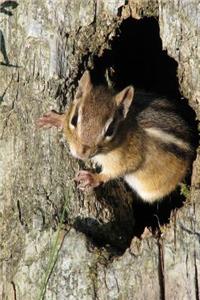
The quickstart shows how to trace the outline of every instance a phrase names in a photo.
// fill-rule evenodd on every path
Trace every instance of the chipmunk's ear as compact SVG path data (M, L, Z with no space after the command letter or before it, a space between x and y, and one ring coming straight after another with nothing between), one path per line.
M122 108L123 116L125 118L129 110L131 104L133 100L134 94L134 90L133 86L128 86L120 92L115 96L115 99L117 106Z
M75 97L76 98L80 98L84 93L88 92L92 89L92 85L90 73L87 69L83 74L80 80L79 79L79 83Z

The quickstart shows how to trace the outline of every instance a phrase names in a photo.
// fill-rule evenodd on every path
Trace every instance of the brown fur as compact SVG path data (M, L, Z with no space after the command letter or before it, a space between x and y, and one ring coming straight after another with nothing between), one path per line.
M79 173L77 180L80 184L80 188L84 189L89 186L94 187L103 182L119 177L123 177L138 194L145 200L150 202L161 198L169 194L185 176L192 160L193 152L191 144L191 135L187 124L179 114L174 104L165 98L159 98L153 94L138 93L133 97L134 88L128 87L117 94L104 87L93 87L91 81L89 72L86 71L80 81L74 102L69 107L61 121L68 144L73 155L81 159L86 159L91 158L102 167L102 172L98 174L86 172ZM73 118L77 116L77 124L73 125ZM110 124L114 123L113 128Z

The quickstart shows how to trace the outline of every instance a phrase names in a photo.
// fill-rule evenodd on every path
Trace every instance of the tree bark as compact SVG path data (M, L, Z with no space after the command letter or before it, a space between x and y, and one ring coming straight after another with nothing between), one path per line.
M137 218L132 201L133 195L120 181L114 182L91 193L83 194L78 191L73 181L75 173L84 165L71 157L62 135L54 129L47 131L38 130L36 123L37 118L50 109L64 111L66 104L72 100L80 76L84 69L93 67L95 63L111 45L111 41L117 34L117 29L126 18L140 19L146 17L154 17L158 19L163 48L178 64L178 79L181 92L195 111L198 121L200 117L200 78L199 74L200 54L199 4L197 0L190 1L140 0L113 0L23 1L0 1L0 6L0 167L0 298L12 300L45 299L97 299L102 300L139 299L199 299L200 265L200 203L200 160L198 151L193 167L190 194L184 206L171 215L170 222L160 228L159 234L137 239L144 227L136 228L135 223Z

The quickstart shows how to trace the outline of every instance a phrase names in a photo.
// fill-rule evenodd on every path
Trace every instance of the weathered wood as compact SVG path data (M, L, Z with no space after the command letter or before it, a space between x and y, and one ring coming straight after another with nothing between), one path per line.
M123 20L129 17L139 19L145 16L159 17L160 34L164 49L178 64L178 78L181 90L200 119L199 40L200 36L199 19L199 4L197 0L191 1L140 0L134 1L115 0L35 1L0 1L0 10L0 145L0 295L0 299L40 299L43 294L45 299L111 299L139 299L199 299L200 265L200 247L199 243L200 227L200 171L199 154L194 164L190 197L182 208L172 215L169 224L161 229L163 235L147 237L140 241L134 234L141 234L144 227L134 228L136 213L131 205L132 194L126 190L121 182L115 183L103 188L92 194L84 195L78 192L73 181L74 174L79 168L79 163L69 155L61 134L54 129L45 132L37 129L35 122L40 115L51 108L62 111L67 103L71 100L81 72L87 67L92 67L97 56L101 56ZM51 255L55 257L56 249L58 254L54 267L50 266L48 274L48 265ZM146 205L140 213L140 218L145 217ZM64 219L65 225L59 225ZM55 254L50 253L54 247ZM57 238L57 246L53 246Z

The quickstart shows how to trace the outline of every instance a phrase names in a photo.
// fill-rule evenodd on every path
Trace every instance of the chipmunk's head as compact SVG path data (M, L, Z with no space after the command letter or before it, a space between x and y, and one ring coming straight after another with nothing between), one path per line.
M133 99L134 91L132 86L127 87L119 93L115 94L107 88L100 86L95 88L92 84L89 71L85 71L80 80L76 94L73 102L68 110L67 117L67 121L64 129L66 136L72 155L80 159L84 160L92 157L99 153L105 152L112 148L113 140L114 140L121 122L126 118L130 106Z

